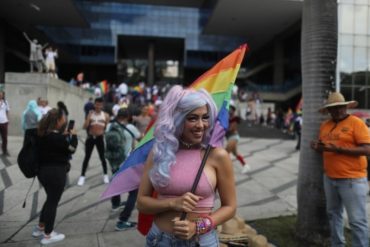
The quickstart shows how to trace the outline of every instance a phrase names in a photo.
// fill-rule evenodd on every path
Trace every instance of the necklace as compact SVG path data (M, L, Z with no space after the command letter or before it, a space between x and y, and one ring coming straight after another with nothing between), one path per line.
M191 149L195 144L189 143L184 142L183 140L179 139L180 143L187 149Z

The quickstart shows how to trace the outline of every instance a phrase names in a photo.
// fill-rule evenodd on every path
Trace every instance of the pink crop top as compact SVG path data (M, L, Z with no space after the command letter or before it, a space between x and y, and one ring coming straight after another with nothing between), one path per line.
M158 193L158 199L171 198L180 196L190 191L199 168L201 161L201 157L200 150L184 150L180 149L176 154L176 163L171 166L170 171L170 178L169 183L166 187L162 187L154 186L154 188ZM205 207L209 208L213 208L214 204L215 196L215 188L211 184L208 179L204 171L203 171L198 185L195 194L204 198L198 201L197 208Z

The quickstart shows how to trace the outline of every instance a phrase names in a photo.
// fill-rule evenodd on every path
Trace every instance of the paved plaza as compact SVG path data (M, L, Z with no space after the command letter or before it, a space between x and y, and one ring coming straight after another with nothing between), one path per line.
M278 139L241 138L239 150L246 158L252 169L248 175L241 174L241 167L237 160L233 160L236 178L238 205L237 214L246 220L250 220L295 214L297 206L296 199L296 190L299 154L294 148L296 144L294 140ZM69 174L68 185L63 195L58 208L55 230L66 234L66 239L62 242L51 245L54 246L105 247L116 246L144 246L144 238L135 230L120 232L113 230L120 212L112 212L110 201L100 201L99 198L106 186L103 182L102 171L96 150L94 152L86 175L87 179L83 188L76 185L80 173L82 161L84 157L84 144L80 140L77 152L73 157L71 170ZM27 199L26 207L22 208L23 200L33 179L25 179L16 163L16 157L23 141L22 137L10 137L9 142L11 157L1 157L0 162L1 177L0 182L0 247L39 246L39 240L34 239L31 235L32 229L38 222L38 216L45 199L44 192L36 180ZM137 221L137 209L130 220Z

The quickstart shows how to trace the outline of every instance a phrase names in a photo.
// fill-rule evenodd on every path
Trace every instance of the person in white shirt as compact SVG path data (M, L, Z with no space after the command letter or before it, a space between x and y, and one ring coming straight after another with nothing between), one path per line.
M125 97L127 95L128 91L128 87L126 83L124 82L122 82L117 89L118 94L119 92L120 97Z
M52 47L48 47L45 51L46 61L45 60L47 71L47 73L50 73L51 77L56 78L57 78L56 71L55 60L58 56L57 50L53 50Z
M37 39L35 39L31 40L25 32L23 32L24 37L26 38L30 45L30 54L29 58L30 66L30 72L34 72L34 68L36 68L38 72L43 72L44 62L44 58L42 54L42 50L49 44L45 44L43 47L40 43L39 44Z
M78 181L77 186L83 186L85 182L85 174L87 170L89 161L94 148L96 146L102 166L103 170L103 182L107 184L109 183L109 178L107 170L107 165L105 157L105 149L104 136L105 130L109 122L109 115L102 110L104 105L103 98L96 98L94 104L94 110L90 111L84 122L83 128L87 130L88 134L85 143L85 157L83 161L81 175Z
M10 111L9 105L6 99L5 98L5 92L1 91L0 92L0 133L2 141L2 149L3 155L9 156L9 153L7 147L8 126L9 121L8 119L9 109Z
M102 93L102 91L98 85L96 85L94 91L94 96L98 98L103 96Z
M41 111L42 116L46 115L52 108L48 105L48 100L39 98L38 101L38 106L40 113Z
M113 114L112 119L114 119L116 117L119 110L124 108L128 108L129 104L129 100L125 97L122 98L118 100L115 100L116 102L112 108L112 112Z

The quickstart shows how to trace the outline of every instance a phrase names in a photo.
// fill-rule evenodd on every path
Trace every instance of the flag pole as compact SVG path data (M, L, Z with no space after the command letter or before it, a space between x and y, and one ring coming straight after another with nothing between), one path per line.
M194 194L200 180L201 176L203 170L209 155L212 148L213 147L209 144L208 144L204 155L199 168L196 176L191 189L191 193L193 193ZM184 221L187 215L187 213L186 212L182 212L180 219L180 220Z

